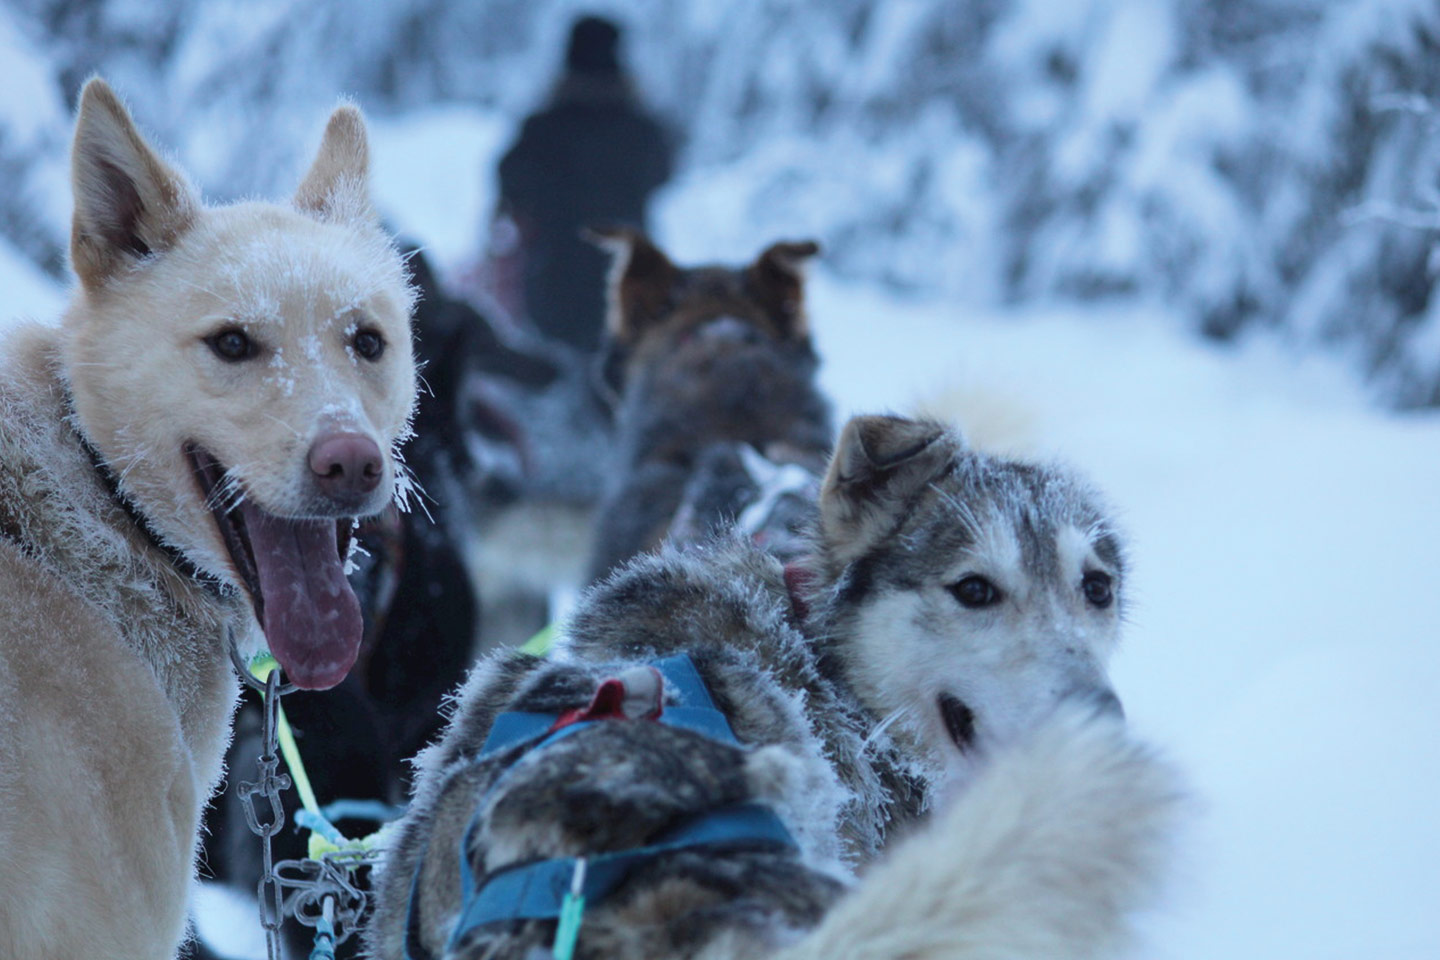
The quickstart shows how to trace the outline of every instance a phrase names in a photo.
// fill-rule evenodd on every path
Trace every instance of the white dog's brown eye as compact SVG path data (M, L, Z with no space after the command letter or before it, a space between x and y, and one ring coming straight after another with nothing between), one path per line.
M1088 602L1099 608L1109 607L1113 600L1113 582L1111 576L1101 571L1092 571L1085 574L1082 580L1082 589Z
M354 349L362 358L372 361L377 360L383 353L385 346L385 342L381 334L373 330L361 330L355 334L352 343Z
M987 578L977 575L970 575L951 585L947 588L961 605L968 608L975 609L992 606L1000 602L1002 595L998 588Z
M231 327L222 330L204 340L217 356L228 362L240 362L256 356L259 352L257 346L242 329Z

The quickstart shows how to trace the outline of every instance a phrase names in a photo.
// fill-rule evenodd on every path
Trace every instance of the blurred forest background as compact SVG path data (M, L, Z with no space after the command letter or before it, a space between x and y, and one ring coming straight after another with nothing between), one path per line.
M1431 0L633 0L622 5L561 0L405 0L360 4L336 0L6 0L0 8L0 250L63 278L68 209L65 166L71 104L84 77L102 68L159 142L171 144L213 199L288 190L322 116L343 90L378 118L445 103L482 108L515 124L544 97L572 16L595 9L627 24L626 54L645 99L675 127L682 143L679 174L665 201L662 231L682 255L746 249L770 235L817 236L827 245L826 267L843 277L883 283L903 295L988 305L1036 301L1157 300L1202 336L1227 340L1264 327L1297 346L1344 352L1386 406L1440 406L1440 255L1440 5Z

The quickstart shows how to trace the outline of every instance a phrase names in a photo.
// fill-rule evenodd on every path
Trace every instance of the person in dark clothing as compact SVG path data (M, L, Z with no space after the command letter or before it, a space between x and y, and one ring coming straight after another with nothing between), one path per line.
M572 27L564 69L546 106L526 120L518 139L499 164L500 215L511 218L518 229L525 313L544 335L565 341L587 353L598 349L604 321L604 283L609 257L580 237L583 227L625 225L644 228L648 197L671 176L672 148L666 129L644 110L619 59L620 29L609 20L587 15Z

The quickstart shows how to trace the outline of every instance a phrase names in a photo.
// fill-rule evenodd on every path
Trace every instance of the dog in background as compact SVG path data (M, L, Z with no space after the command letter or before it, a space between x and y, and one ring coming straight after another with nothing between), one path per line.
M869 416L847 424L826 474L811 551L787 568L745 537L636 557L586 594L551 659L492 654L470 675L442 738L419 758L416 796L386 854L369 941L379 958L525 958L557 937L555 921L533 911L491 917L479 892L582 857L599 867L616 856L637 857L620 879L589 892L575 957L671 957L1080 958L1112 955L1125 940L1127 913L1155 891L1179 791L1169 770L1125 735L1104 666L1118 631L1124 569L1119 539L1092 493L1062 471L978 455L935 423ZM706 834L715 817L759 807L780 820L787 833ZM683 719L706 700L725 718L722 730ZM505 735L518 718L538 718L529 735ZM687 685L676 658L689 662L703 694ZM859 884L848 872L868 866Z
M563 344L518 336L496 341L515 362L495 363L484 377L471 378L466 388L467 419L478 427L465 437L472 459L481 464L485 483L469 497L471 520L467 559L479 592L482 609L481 643L486 649L518 646L552 620L551 597L578 591L584 584L585 564L592 550L594 510L610 468L613 415L593 376L591 358Z
M596 546L591 565L592 579L601 577L629 557L655 548L665 538L682 506L689 504L684 526L688 536L734 518L754 489L754 481L741 479L755 459L739 452L746 447L773 464L796 464L819 473L834 441L830 407L814 382L819 362L813 349L804 302L804 264L820 250L814 242L775 242L746 267L678 267L644 234L625 228L598 233L597 241L613 251L604 378L617 395L616 459L612 481L597 513Z
M666 541L678 545L697 543L732 527L784 563L800 558L808 546L807 535L816 518L816 505L822 478L801 464L771 461L746 442L711 444L701 453L686 484L679 505L665 534Z
M343 574L356 518L380 512L407 488L395 448L408 436L416 389L408 326L412 295L401 260L368 203L366 130L358 109L343 105L330 117L318 154L291 202L205 207L188 180L149 146L110 87L96 78L82 91L72 153L75 208L70 253L80 283L59 327L21 326L8 334L0 379L0 654L0 953L6 957L172 957L183 936L201 812L219 777L237 690L227 644L247 654L263 642L299 686L318 690L341 682L360 652L361 609Z

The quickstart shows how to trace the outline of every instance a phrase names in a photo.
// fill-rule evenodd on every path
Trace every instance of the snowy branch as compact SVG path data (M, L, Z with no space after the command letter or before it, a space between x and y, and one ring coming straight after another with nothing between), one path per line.
M1370 103L1375 112L1402 112L1418 116L1433 117L1439 112L1435 104L1426 97L1418 93L1397 91L1376 96Z
M1440 209L1428 210L1420 210L1401 206L1388 201L1370 200L1349 209L1342 216L1341 221L1347 227L1361 223L1381 221L1412 229L1440 231Z

